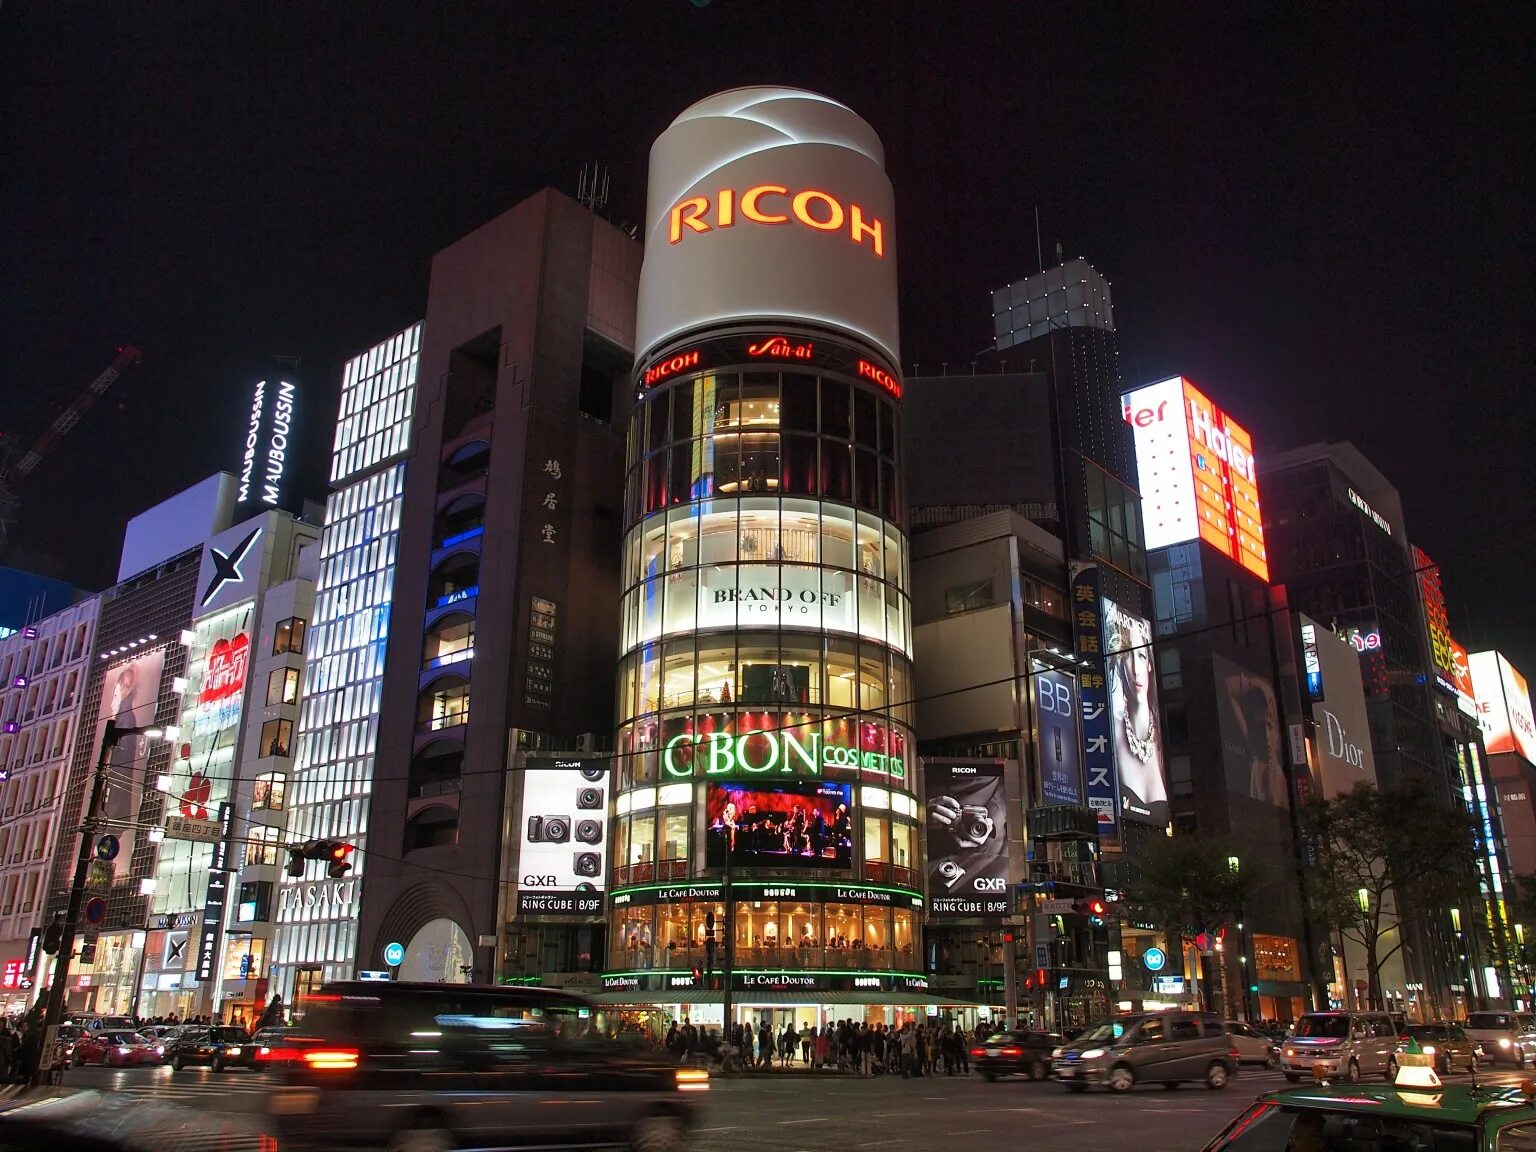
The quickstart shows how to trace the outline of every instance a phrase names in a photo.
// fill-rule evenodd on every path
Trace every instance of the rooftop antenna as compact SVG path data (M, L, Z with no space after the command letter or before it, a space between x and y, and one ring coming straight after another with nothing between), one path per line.
M579 177L577 200L596 215L605 215L608 207L610 175L606 168L595 162L589 166L583 163Z
M1038 204L1034 208L1035 226L1037 250L1037 260L1040 272L1044 272L1042 243L1041 239L1040 218Z
M1064 263L1063 254L1063 247L1060 241L1057 241L1055 247L1056 258L1059 265Z

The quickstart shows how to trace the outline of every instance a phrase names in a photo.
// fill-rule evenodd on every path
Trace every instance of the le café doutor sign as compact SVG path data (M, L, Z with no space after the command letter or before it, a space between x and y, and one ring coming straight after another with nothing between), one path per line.
M818 776L825 768L844 769L897 778L905 777L905 765L900 757L829 742L821 733L788 728L776 731L751 730L738 735L727 731L681 733L667 740L662 750L662 767L667 776L678 779L781 775Z

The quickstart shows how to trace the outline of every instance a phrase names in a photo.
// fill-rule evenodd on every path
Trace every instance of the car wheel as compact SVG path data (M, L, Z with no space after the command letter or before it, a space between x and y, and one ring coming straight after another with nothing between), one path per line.
M1436 1066L1437 1072L1441 1075L1447 1076L1451 1074L1452 1070L1452 1061L1448 1052L1437 1057Z
M1064 1085L1067 1090L1074 1093L1081 1093L1087 1090L1088 1085L1084 1083L1074 1082L1066 1082Z
M667 1115L653 1115L644 1118L637 1124L631 1136L631 1149L635 1152L677 1152L684 1147L684 1127L679 1117Z
M1301 1081L1302 1077L1299 1073L1285 1072L1284 1076L1286 1080L1291 1083L1297 1083Z
M1279 1058L1273 1054L1266 1057L1264 1066L1268 1069L1275 1069L1279 1067Z
M84 1059L82 1055L78 1053L72 1054L71 1063L72 1066L78 1068L84 1066Z
M1390 1083L1395 1081L1398 1072L1399 1066L1398 1062L1394 1056L1390 1056L1387 1062L1384 1073L1386 1080Z
M1515 1051L1515 1067L1522 1070L1526 1067L1527 1062L1527 1058L1523 1049L1517 1048Z
M388 1146L389 1152L449 1152L453 1147L453 1137L447 1130L439 1128L414 1128L396 1134Z
M1351 1059L1347 1067L1346 1076L1347 1081L1351 1083L1359 1083L1361 1076L1360 1068L1357 1060Z
M994 1072L985 1069L982 1073L982 1078L989 1083L994 1082L997 1078Z
M1216 1061L1209 1065L1205 1079L1206 1087L1211 1090L1224 1090L1229 1082L1229 1071L1223 1063Z
M182 1071L185 1067L185 1063L182 1056L178 1055L172 1058L171 1063L173 1071L178 1072Z
M1131 1090L1135 1083L1135 1074L1129 1065L1119 1064L1112 1069L1108 1078L1107 1085L1110 1091L1118 1093L1123 1093Z
M1049 1065L1043 1060L1038 1059L1031 1062L1029 1069L1029 1073L1030 1079L1037 1081L1042 1081L1048 1078L1049 1074Z
M222 1073L225 1069L225 1065L219 1060L216 1058L211 1061L210 1068L213 1073Z

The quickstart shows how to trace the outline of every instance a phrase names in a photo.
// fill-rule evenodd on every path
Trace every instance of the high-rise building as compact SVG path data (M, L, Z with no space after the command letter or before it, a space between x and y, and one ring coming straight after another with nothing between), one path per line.
M303 588L293 590L295 627L306 636L288 633L288 651L304 653L302 671L285 658L260 686L276 721L290 720L288 729L274 733L293 753L280 798L268 787L264 796L252 795L253 820L277 832L261 834L286 844L333 838L353 845L352 873L338 881L319 873L301 876L255 872L241 884L276 883L268 893L275 928L269 948L270 989L288 1002L326 980L353 976L362 879L367 870L369 805L374 781L385 658L390 631L401 512L416 399L422 325L418 322L347 362L344 368L329 476L332 491L327 501L310 613L302 613ZM245 857L252 869L272 868L288 860L272 843ZM271 679L282 676L274 699ZM296 716L283 710L298 702ZM288 672L301 672L296 685Z
M727 90L687 108L653 145L625 486L615 825L605 998L719 1027L730 999L736 1021L821 1024L833 1015L893 1021L927 1002L920 941L924 904L912 707L909 571L903 489L893 198L879 138L846 106L805 91L767 87ZM1006 802L991 769L955 787L986 862L953 863L942 903L983 903L1005 884Z
M60 831L65 776L74 748L91 662L99 602L93 597L19 627L15 633L0 640L0 1016L18 1014L28 1006L39 972L39 937L43 922L47 877Z
M548 189L513 207L433 256L422 336L412 466L405 479L388 649L378 722L377 766L369 802L356 964L378 971L401 945L400 977L451 981L576 973L594 981L601 934L601 855L607 835L607 787L595 780L598 807L534 809L538 844L559 846L561 869L542 867L522 883L524 754L607 744L613 715L612 650L618 627L618 565L625 427L633 393L629 385L639 247L627 234L570 199ZM590 888L583 900L519 902L522 891L571 893L578 883Z

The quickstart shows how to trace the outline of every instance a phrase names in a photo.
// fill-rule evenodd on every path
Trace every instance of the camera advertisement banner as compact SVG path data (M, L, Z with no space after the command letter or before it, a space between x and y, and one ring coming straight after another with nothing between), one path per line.
M1096 813L1101 841L1118 843L1118 818L1119 788L1112 745L1112 728L1102 646L1099 573L1096 566L1087 566L1076 572L1072 580L1072 614L1075 655L1083 670L1079 677L1083 746L1083 767L1086 779L1087 806Z
M999 917L1009 915L1012 905L1009 869L1005 765L1001 762L962 763L924 760L925 810L928 838L928 877L931 914L936 917Z
M551 755L529 755L523 771L517 910L519 915L560 914L596 915L602 912L607 873L608 801L610 790L610 765L607 758Z
M1043 805L1079 805L1083 804L1076 684L1075 677L1035 661L1032 677Z

